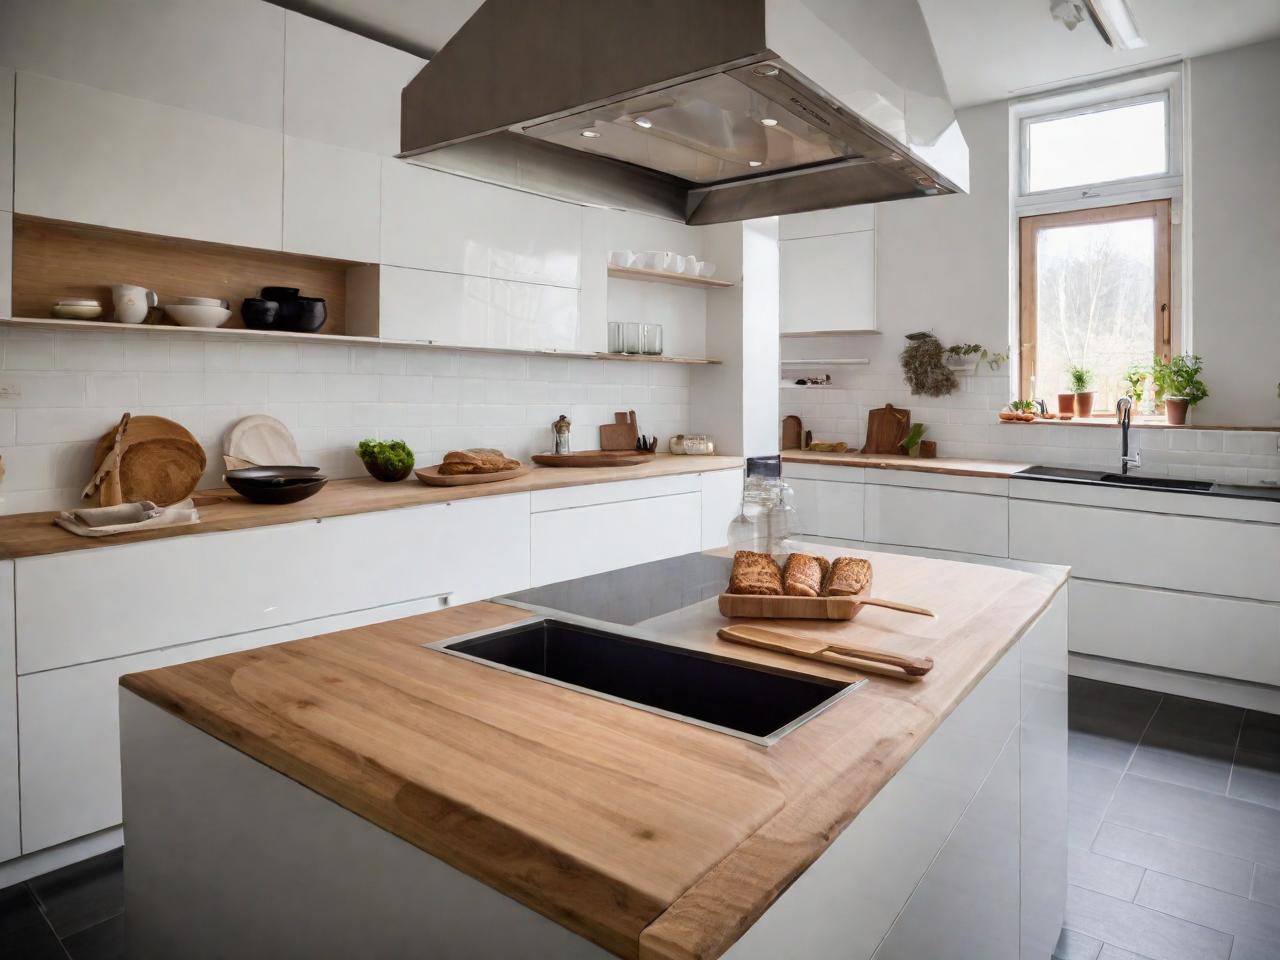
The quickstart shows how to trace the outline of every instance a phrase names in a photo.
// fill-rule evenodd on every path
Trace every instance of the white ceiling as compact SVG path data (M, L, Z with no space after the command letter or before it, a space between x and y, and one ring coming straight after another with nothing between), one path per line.
M1133 51L1117 51L1107 46L1087 22L1071 32L1050 17L1048 0L920 0L953 101L959 106L986 102L1152 63L1207 53L1280 35L1280 0L1128 0L1149 47ZM271 0L273 2L427 57L439 49L480 4L480 0Z

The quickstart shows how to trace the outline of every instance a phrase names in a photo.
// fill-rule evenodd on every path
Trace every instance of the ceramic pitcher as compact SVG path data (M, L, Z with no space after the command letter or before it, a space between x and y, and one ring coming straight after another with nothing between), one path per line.
M115 319L119 322L136 324L144 321L150 308L158 305L158 295L153 291L140 286L125 284L117 284L112 286Z

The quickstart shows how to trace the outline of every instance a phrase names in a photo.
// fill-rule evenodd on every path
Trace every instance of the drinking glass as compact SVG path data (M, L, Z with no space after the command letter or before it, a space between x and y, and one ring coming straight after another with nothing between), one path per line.
M609 353L621 354L625 352L624 345L623 323L616 321L612 321L607 324L608 337L607 348Z
M663 354L663 329L661 324L642 324L642 354L657 356Z
M623 347L622 352L626 354L641 354L643 345L642 338L642 324L635 322L623 323Z

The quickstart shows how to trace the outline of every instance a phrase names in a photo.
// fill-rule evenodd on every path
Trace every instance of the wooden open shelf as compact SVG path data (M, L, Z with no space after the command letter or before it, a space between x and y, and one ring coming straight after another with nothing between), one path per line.
M508 348L453 345L428 341L399 340L342 334L300 333L226 326L215 328L184 327L165 323L124 324L106 320L66 320L51 318L12 317L0 319L0 327L60 331L74 330L105 334L204 336L219 339L276 342L344 343L349 344L380 345L472 353L532 356L611 361L692 365L712 365L721 363L719 359L691 358L670 356L632 355L575 351Z
M226 299L233 312L224 329L244 329L239 311L243 299L258 296L263 286L299 287L304 296L324 297L327 307L326 324L315 336L324 337L346 333L347 274L354 262L154 235L98 226L68 223L18 215L13 220L13 315L21 317L52 319L51 308L59 298L99 299L109 320L112 314L111 284L128 282L156 291L162 306L184 295ZM161 311L154 310L150 319L156 319Z
M845 329L843 330L797 331L780 333L781 338L804 338L847 336L881 335L881 331L873 329Z
M730 281L648 269L627 267L608 266L608 277L669 284L681 286L705 288L726 288L735 286L734 282Z
M791 360L782 360L781 365L785 367L789 366L798 367L850 366L855 365L869 365L869 359L859 358L845 358L843 359L813 359Z

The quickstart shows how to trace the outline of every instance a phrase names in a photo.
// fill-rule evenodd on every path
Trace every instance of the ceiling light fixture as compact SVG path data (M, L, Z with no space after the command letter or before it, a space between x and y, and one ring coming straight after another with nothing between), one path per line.
M763 162L759 160L749 160L748 163L750 167L757 167L761 166Z
M652 121L645 117L638 117L633 120L635 125L644 129L648 129L652 127Z
M1127 0L1085 0L1088 11L1095 25L1106 42L1117 49L1128 50L1146 47L1148 43L1141 34Z
M602 135L598 131L590 129L581 131L580 135L585 138L598 138Z
M773 118L762 118L760 121L761 124L767 127L773 127L778 124L778 120Z

